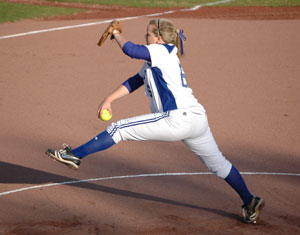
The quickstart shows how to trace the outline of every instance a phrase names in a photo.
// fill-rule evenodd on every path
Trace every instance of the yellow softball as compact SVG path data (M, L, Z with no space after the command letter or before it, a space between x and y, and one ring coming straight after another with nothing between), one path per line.
M101 117L100 116L101 120L105 121L109 121L112 117L112 116L109 111L108 109L104 109L102 112Z

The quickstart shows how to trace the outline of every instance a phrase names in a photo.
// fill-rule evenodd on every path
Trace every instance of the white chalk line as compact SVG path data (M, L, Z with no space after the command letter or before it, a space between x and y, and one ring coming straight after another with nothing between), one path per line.
M94 22L76 25L70 26L66 26L53 28L41 30L32 31L16 34L8 35L4 36L0 36L0 40L3 39L13 38L18 37L29 35L42 33L47 32L63 30L84 27L92 26L101 24L110 23L111 19L110 20L106 20L97 22ZM179 11L194 11L202 7L207 6L211 6L215 5L230 2L234 0L220 0L222 1L218 1L195 6L195 7L185 9L169 11L144 15L139 16L127 17L117 19L117 20L122 21L137 19L145 17L152 17L162 15L170 14Z
M27 187L17 189L5 192L0 193L0 197L6 195L29 190L41 188L42 188L65 185L82 183L86 182L101 181L107 180L122 179L134 178L151 177L175 176L182 176L203 175L211 175L214 173L208 172L196 172L192 173L167 173L145 174L133 175L119 176L105 177L80 180L69 181L57 183L45 184ZM245 175L265 175L286 176L300 176L300 173L279 173L273 172L275 173L269 172L240 172L240 174Z

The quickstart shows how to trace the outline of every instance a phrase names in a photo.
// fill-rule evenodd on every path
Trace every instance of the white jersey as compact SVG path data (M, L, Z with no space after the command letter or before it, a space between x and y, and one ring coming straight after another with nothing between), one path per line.
M206 113L203 107L193 95L192 89L188 87L185 75L177 55L177 49L174 45L168 44L153 44L145 46L148 48L152 62L145 62L138 74L143 78L145 87L145 92L150 101L151 113L160 113L176 109L193 108L198 113Z
M150 100L151 108L152 113L148 114L120 120L108 126L106 130L115 143L128 140L145 141L183 141L207 166L213 173L223 178L227 177L231 169L232 165L221 153L214 139L209 127L207 117L204 109L194 96L191 90L187 85L184 73L177 56L177 48L173 45L152 44L147 47L150 53L151 63L146 61L139 73L144 82L146 93Z

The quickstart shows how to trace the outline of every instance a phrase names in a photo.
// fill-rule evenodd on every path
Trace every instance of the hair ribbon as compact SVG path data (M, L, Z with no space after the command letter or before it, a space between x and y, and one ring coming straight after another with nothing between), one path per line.
M179 31L180 42L181 50L181 55L185 54L184 53L183 45L183 41L186 41L186 38L184 34L183 35L183 31L181 28Z

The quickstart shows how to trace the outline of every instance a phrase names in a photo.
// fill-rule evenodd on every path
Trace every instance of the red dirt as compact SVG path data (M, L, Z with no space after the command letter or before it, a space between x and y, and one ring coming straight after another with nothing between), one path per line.
M98 120L96 114L99 103L105 95L138 70L141 65L140 61L129 60L114 43L107 42L99 49L96 44L106 25L93 26L45 33L0 40L0 58L1 62L0 91L1 130L0 137L0 234L176 234L300 234L300 199L299 176L243 175L250 190L266 200L266 206L257 225L248 225L241 222L241 202L235 192L220 179L211 175L150 177L96 181L48 187L42 187L1 196L1 193L16 189L52 183L116 176L172 172L207 172L205 166L182 143L134 142L121 143L106 151L86 158L77 172L50 160L43 154L47 147L58 148L64 141L75 147L96 135L108 125ZM299 95L300 53L299 47L300 35L299 8L217 8L202 8L194 12L170 14L175 24L183 28L187 37L187 55L182 61L189 83L198 99L207 109L211 127L221 150L235 166L243 172L280 172L299 173L300 105ZM69 17L22 21L13 23L0 24L0 36L42 29L93 22L97 19L113 18L165 11L165 9L103 8ZM112 121L131 116L149 112L146 98L141 90L113 104L114 115ZM124 37L143 44L148 17L124 22ZM29 1L37 4L41 1Z

